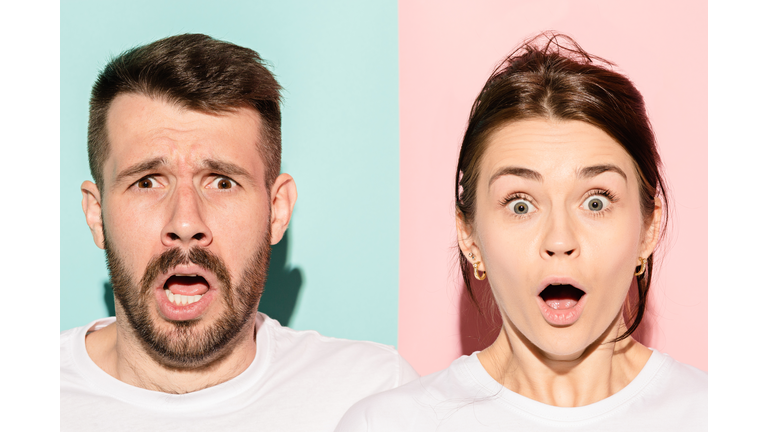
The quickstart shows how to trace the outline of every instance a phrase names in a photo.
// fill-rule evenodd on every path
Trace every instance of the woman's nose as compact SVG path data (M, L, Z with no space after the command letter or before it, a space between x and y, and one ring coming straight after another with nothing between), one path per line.
M579 246L577 237L575 234L574 224L566 210L561 209L552 211L547 219L541 247L541 254L543 258L549 258L558 256L571 257L579 256Z

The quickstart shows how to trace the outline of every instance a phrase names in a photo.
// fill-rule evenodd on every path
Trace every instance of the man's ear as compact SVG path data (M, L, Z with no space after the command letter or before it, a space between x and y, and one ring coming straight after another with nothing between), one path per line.
M282 173L276 179L271 189L271 244L275 246L282 238L284 233L288 226L297 197L297 191L295 183L292 177L288 174Z
M104 249L104 236L102 216L101 200L99 191L96 185L90 181L84 181L81 186L81 191L83 195L82 206L85 217L95 243L99 248Z
M652 219L646 228L641 241L641 249L639 253L641 258L647 258L652 253L653 253L659 241L662 217L662 204L660 198L656 197L655 200L655 206Z
M457 210L456 213L456 227L458 244L463 254L470 263L478 262L478 270L484 272L485 269L480 249L475 240L474 235L474 231L471 225L465 219L463 214Z

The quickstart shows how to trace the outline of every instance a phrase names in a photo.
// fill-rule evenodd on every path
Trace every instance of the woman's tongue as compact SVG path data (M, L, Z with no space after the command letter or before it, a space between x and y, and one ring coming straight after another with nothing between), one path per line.
M547 288L541 295L545 303L551 308L555 310L560 310L572 308L577 304L580 297L581 291L569 285L555 285Z
M565 298L567 299L549 299L544 302L551 308L557 310L564 309L568 309L573 307L577 304L577 300Z
M209 285L203 277L197 276L192 277L182 276L172 276L166 281L165 288L170 290L174 294L187 295L185 296L203 295L208 291Z

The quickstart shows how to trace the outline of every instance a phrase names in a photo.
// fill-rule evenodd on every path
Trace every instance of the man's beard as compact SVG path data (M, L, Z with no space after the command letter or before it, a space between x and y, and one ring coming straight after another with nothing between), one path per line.
M209 364L230 352L232 343L255 314L265 284L271 253L270 234L268 229L264 238L242 274L238 285L233 287L231 276L222 260L208 250L197 246L185 251L179 248L169 249L150 261L139 284L133 282L125 265L109 242L105 231L105 248L110 277L115 297L135 334L155 360L170 367L179 368L198 368ZM154 286L157 276L178 266L190 263L195 264L215 274L220 285L217 296L224 306L224 312L212 323L204 327L198 320L178 321L165 320L158 316L162 326L152 320L151 309L156 309Z

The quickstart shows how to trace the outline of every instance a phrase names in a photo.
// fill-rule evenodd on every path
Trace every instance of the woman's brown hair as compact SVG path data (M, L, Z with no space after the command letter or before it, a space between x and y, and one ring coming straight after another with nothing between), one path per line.
M633 159L640 188L641 207L645 221L652 221L656 196L662 201L663 217L660 232L664 234L668 206L661 161L656 146L656 140L649 121L642 96L629 79L613 70L613 63L587 53L571 37L553 33L544 33L525 42L503 61L492 74L473 104L459 156L455 180L455 196L457 212L469 226L473 223L480 161L486 149L489 136L501 127L512 122L529 119L572 120L585 122L602 130L622 146ZM652 253L647 259L646 272L637 277L637 297L626 316L627 330L616 341L629 337L638 327L644 314L650 286L654 259ZM466 288L472 303L479 307L472 285L473 266L459 250L458 257Z

